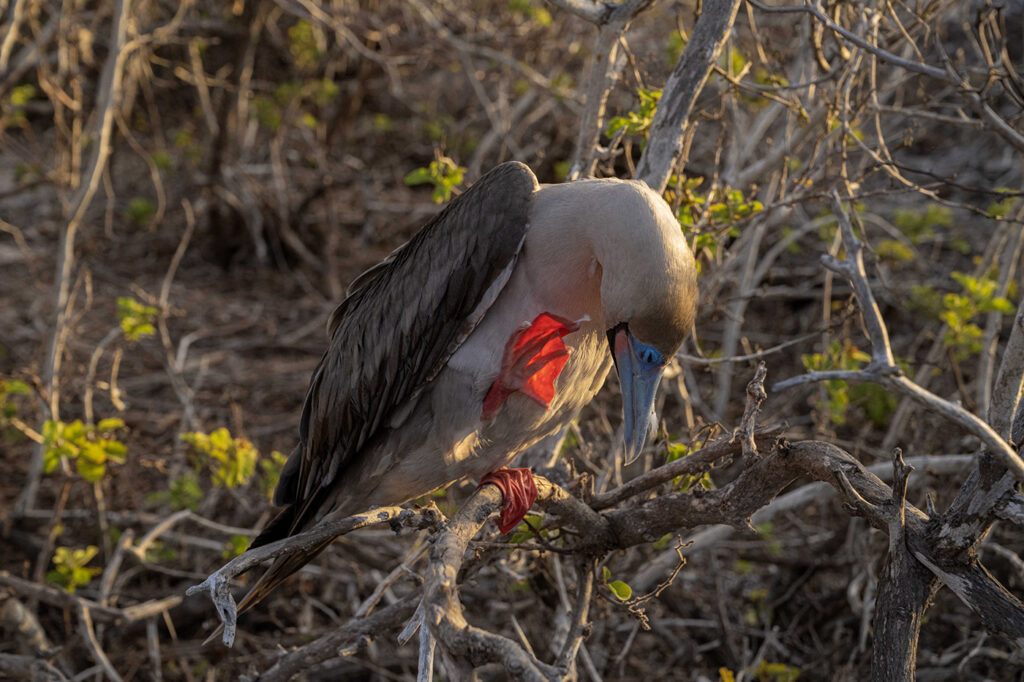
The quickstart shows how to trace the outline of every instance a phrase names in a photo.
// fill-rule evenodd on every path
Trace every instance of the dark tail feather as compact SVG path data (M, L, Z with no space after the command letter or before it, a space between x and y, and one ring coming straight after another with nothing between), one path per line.
M307 550L280 557L276 559L261 577L257 581L237 606L238 615L243 614L265 598L285 580L317 556L330 545L333 539L329 539ZM219 638L224 629L222 624L204 641L204 645Z
M296 514L295 505L289 505L281 510L261 531L257 537L253 540L247 549L247 551L287 537L292 534L292 530L294 527Z
M333 541L332 537L306 550L296 552L276 558L239 604L239 613L246 611L267 596L271 591L292 574L311 561ZM249 550L292 536L316 524L317 519L309 519L310 512L319 513L323 502L322 497L329 491L322 489L305 505L292 504L282 510L251 543Z
M277 558L267 570L257 581L238 605L239 614L245 612L261 601L290 576L311 561L330 545L333 539L329 539L305 551L297 552Z

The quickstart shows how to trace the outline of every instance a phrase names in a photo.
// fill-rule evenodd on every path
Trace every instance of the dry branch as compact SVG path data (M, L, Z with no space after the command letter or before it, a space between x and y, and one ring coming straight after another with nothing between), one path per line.
M692 34L662 93L645 150L637 166L635 177L642 180L659 193L663 191L684 149L684 133L697 98L707 79L713 63L730 33L740 2L736 0L706 0Z
M188 588L186 592L189 596L203 592L210 596L220 616L223 628L222 642L229 647L233 644L237 619L237 609L229 586L232 579L263 562L280 556L302 551L308 551L321 543L360 528L387 523L395 527L423 528L436 526L443 519L435 505L416 511L395 507L384 507L375 509L363 514L321 524L311 530L276 541L245 552L232 560L210 575L201 583Z
M985 422L962 407L939 397L905 377L894 361L887 330L868 282L862 254L863 246L855 235L847 214L834 189L831 193L834 213L839 221L846 252L842 261L827 255L821 258L825 266L847 278L854 289L860 304L865 327L872 345L871 361L864 369L853 371L814 371L775 384L772 391L780 391L800 384L836 379L848 381L874 381L885 385L952 421L979 438L1014 474L1018 481L1024 481L1024 462L1008 443Z

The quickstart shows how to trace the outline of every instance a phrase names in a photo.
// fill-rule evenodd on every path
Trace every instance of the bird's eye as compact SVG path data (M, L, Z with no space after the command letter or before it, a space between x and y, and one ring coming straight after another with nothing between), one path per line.
M653 347L642 344L638 344L638 356L642 363L649 367L659 366L663 364L664 360L660 352L653 348Z

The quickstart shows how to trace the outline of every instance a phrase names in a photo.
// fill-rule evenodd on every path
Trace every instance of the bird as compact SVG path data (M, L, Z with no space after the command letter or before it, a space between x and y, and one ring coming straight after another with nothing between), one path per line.
M254 548L378 506L401 504L466 478L500 487L504 501L498 528L505 534L516 526L532 505L537 492L528 469L506 468L525 449L565 427L601 388L614 365L622 391L624 448L627 464L636 458L645 444L659 379L694 324L698 293L695 260L674 214L663 198L641 181L590 179L541 186L528 166L507 161L484 175L391 255L356 278L329 319L329 345L312 376L300 418L299 443L283 466L273 501L283 509L250 544ZM249 609L331 543L276 558L239 604L239 613Z

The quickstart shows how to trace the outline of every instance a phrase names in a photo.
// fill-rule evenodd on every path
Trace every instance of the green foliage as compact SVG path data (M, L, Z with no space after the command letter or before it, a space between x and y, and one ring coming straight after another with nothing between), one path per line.
M295 64L301 69L307 71L314 69L320 60L321 56L312 24L304 20L299 20L287 30L289 51L293 58Z
M263 493L268 499L272 499L279 480L282 469L287 460L287 456L280 452L276 451L272 451L269 457L263 457L259 459L261 472L260 483L260 488Z
M31 84L22 84L12 88L6 97L0 101L0 132L11 127L28 127L28 122L25 113L28 104L38 94L35 86Z
M730 48L728 55L728 64L730 72L734 75L742 72L748 63L744 55L734 46Z
M541 516L529 514L523 520L516 528L509 537L508 542L513 544L523 542L534 537L534 531L530 528L538 529L538 534L545 539L549 532L545 529L541 528L542 522Z
M610 580L611 574L607 566L602 566L602 577L601 582L608 587L618 600L625 602L629 600L632 595L632 589L628 584L620 580Z
M279 84L271 94L260 94L253 98L252 114L260 124L274 133L284 125L296 123L307 128L315 129L320 124L316 112L331 103L338 95L340 91L338 85L331 79L312 78L302 81L287 81Z
M880 242L875 249L880 258L895 262L908 262L914 259L914 250L901 241L889 239L885 239Z
M174 512L187 509L197 513L203 494L198 475L195 471L188 470L182 475L170 479L167 490L153 492L146 495L146 503L155 506L167 503Z
M754 567L753 563L749 560L737 559L733 565L733 572L739 575L745 575L751 573Z
M248 548L250 542L248 537L234 533L225 544L225 548L222 552L222 559L230 559L240 555Z
M894 223L899 230L909 237L912 242L916 244L934 239L936 227L948 227L952 225L952 212L948 207L931 203L924 212L904 209L896 209L894 213Z
M156 208L152 201L143 197L135 197L130 200L126 213L126 218L137 226L146 226L155 213Z
M773 555L779 555L782 550L781 542L777 539L773 531L774 527L771 521L769 521L756 524L755 530L761 539L766 543L768 552Z
M179 555L177 551L158 540L155 540L149 544L146 550L144 560L151 563L156 563L173 561L177 559Z
M182 433L181 438L191 446L194 454L199 458L201 467L210 471L213 484L217 487L235 488L248 483L255 473L255 464L259 453L249 440L242 438L233 438L228 429L222 427L208 434L200 432Z
M872 383L864 383L851 386L842 380L829 380L824 383L828 399L816 403L816 408L822 411L831 423L841 426L845 424L847 411L851 404L860 408L864 411L866 417L879 427L887 424L897 405L896 399L880 385ZM802 360L805 368L812 371L847 370L855 370L870 361L870 356L855 347L846 339L843 343L832 341L824 353L803 355Z
M671 462L686 456L691 452L690 448L686 444L669 442L667 446L667 452L666 463Z
M12 88L8 98L9 103L15 107L24 107L32 99L36 96L37 91L34 85L30 84L23 84Z
M436 203L441 203L450 200L453 189L463 182L465 168L457 165L453 160L445 156L439 156L436 160L431 162L428 167L417 168L406 175L404 181L407 186L414 186L424 184L433 184L432 200Z
M909 304L909 308L917 311L927 317L938 318L943 311L942 296L932 287L925 285L915 285L911 287Z
M673 66L677 63L683 52L686 46L687 41L678 30L673 30L669 37L666 49L667 62L669 66Z
M1004 218L1012 209L1016 196L1010 196L992 203L989 207L987 212L990 218ZM1013 192L1013 190L1006 188L998 188L994 191L1004 194Z
M372 119L372 126L375 131L381 133L387 133L392 131L395 127L394 123L388 115L383 113L378 113L373 115Z
M202 498L202 492L197 475L193 471L189 471L184 474L171 480L169 487L168 500L173 510L189 509L194 512L198 511L199 502Z
M0 425L5 421L17 416L17 405L9 399L10 396L19 395L28 395L32 392L30 386L24 381L9 379L0 379Z
M656 550L662 550L668 547L668 545L674 535L671 533L667 533L657 540L652 543L652 548Z
M143 337L153 335L156 331L154 326L158 312L157 308L145 305L130 297L119 297L117 301L119 322L125 337L130 341L137 341Z
M700 192L698 187L705 182L701 175L683 179L673 175L670 179L664 197L671 205L678 200L677 218L683 231L690 238L697 261L698 272L701 271L701 254L713 260L724 237L739 237L739 230L734 223L763 210L763 204L755 199L744 197L743 191L726 186L717 188L709 194Z
M428 117L422 124L421 129L422 133L431 141L435 143L439 143L445 139L448 128L452 126L454 120L451 116L442 114L443 115L432 116Z
M781 87L788 87L790 83L788 79L781 74L773 73L760 66L755 68L754 73L754 82L762 86ZM795 160L799 163L798 159L791 159L791 161Z
M83 549L74 549L67 547L60 547L56 548L52 561L55 568L47 573L47 582L60 586L68 592L73 594L77 588L89 584L94 576L101 572L100 568L86 566L98 553L98 547L90 545Z
M710 472L705 472L699 475L694 474L690 474L677 477L673 483L679 492L687 492L696 485L700 485L704 490L713 490L715 486L710 476Z
M535 23L541 27L549 27L552 23L552 17L548 10L535 4L530 0L509 0L509 9L512 14L522 17L528 21Z
M1003 314L1014 314L1015 306L1007 298L996 295L998 284L995 280L985 277L975 278L962 272L953 272L952 276L961 286L962 294L948 293L942 299L942 310L938 316L948 327L943 339L945 347L952 349L957 360L962 360L981 352L981 339L983 332L980 327L971 321L977 315L989 312L997 312Z
M745 198L741 190L725 187L718 188L710 195L696 191L705 180L700 175L690 178L686 178L681 185L680 208L677 217L684 231L694 227L701 213L708 211L712 229L719 228L763 210L763 205L759 200ZM673 202L676 197L676 189L670 189L665 192L666 201ZM695 245L697 249L711 246L712 238L708 243ZM673 188L678 183L674 175L668 185ZM729 236L739 236L737 231Z
M897 407L897 399L882 386L874 383L863 383L849 387L849 398L853 404L863 409L866 417L877 426L886 426Z
M799 677L801 673L800 668L791 666L781 663L774 663L762 660L758 665L754 672L759 682L795 682Z
M51 420L45 422L42 429L44 471L51 474L57 467L62 457L74 462L78 473L85 480L94 483L100 481L106 472L107 462L124 463L127 449L124 444L112 436L115 431L125 428L124 421L114 418L101 420L97 425L85 424L80 420L69 423Z
M854 370L859 369L861 365L870 361L870 356L854 347L847 339L843 343L832 341L824 353L806 354L802 356L803 366L809 371ZM833 379L824 382L828 399L815 406L824 412L832 423L839 425L845 424L847 410L850 403L847 381Z
M628 601L632 595L631 587L626 583L620 580L616 580L608 583L608 586L615 596L621 601Z
M191 124L187 124L176 130L173 137L173 145L182 155L185 161L189 166L194 167L199 163L203 156L204 149L197 140Z
M641 135L646 139L656 111L657 104L661 97L661 90L651 90L640 87L638 91L639 103L637 110L628 112L625 116L615 116L610 119L606 131L606 136L611 137L620 129L624 129L626 134L633 135Z
M710 204L708 208L711 212L712 220L720 223L731 222L763 210L763 205L758 200L747 200L743 195L742 191L726 187L719 192L718 200Z
M151 156L152 161L157 168L162 171L166 171L171 170L174 166L174 161L170 154L165 150L161 149L154 152Z

